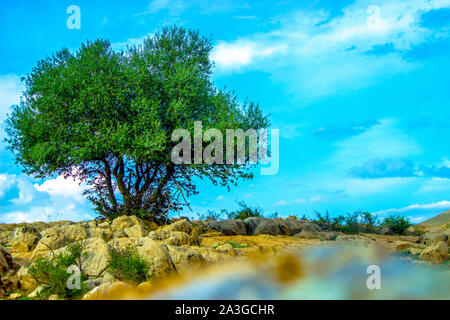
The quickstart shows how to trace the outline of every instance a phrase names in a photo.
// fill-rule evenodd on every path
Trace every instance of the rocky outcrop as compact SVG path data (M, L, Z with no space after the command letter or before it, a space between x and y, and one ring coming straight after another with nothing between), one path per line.
M448 260L448 246L446 242L442 241L440 241L428 247L420 253L420 258L424 260L427 260L433 263L440 263L444 262Z
M139 240L138 247L138 252L141 257L150 262L150 270L148 276L153 279L158 278L163 278L175 272L176 272L176 268L168 249L167 245L148 238L143 238Z
M218 231L224 235L230 236L237 235L246 235L247 233L246 227L243 221L238 219L228 219L226 220L214 221L210 221L208 224L208 228L214 230Z
M24 252L29 252L35 249L39 241L42 237L39 231L35 228L31 226L22 226L24 227L19 227L15 229L13 238L11 242L11 246L16 250Z
M42 237L39 241L33 253L33 258L38 258L44 256L52 250L55 250L64 247L70 243L82 240L88 238L88 233L85 227L80 224L74 223L69 224L59 225L44 230L42 233Z
M30 274L27 266L22 266L19 270L17 274L20 285L21 288L26 291L31 291L35 290L38 286L38 284Z

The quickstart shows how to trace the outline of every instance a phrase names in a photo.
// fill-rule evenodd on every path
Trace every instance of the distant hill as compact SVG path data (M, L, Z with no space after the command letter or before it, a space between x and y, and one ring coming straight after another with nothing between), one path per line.
M450 210L449 210L438 215L423 222L419 224L418 225L418 226L431 227L437 227L450 223Z

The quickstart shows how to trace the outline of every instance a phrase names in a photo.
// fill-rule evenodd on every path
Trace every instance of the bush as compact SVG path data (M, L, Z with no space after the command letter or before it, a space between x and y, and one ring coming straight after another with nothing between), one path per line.
M228 213L228 218L233 219L239 219L244 220L250 217L262 217L263 210L259 207L253 208L249 206L243 201L237 201L238 206L239 204L239 209Z
M385 218L383 222L383 226L388 228L391 231L396 234L403 234L405 230L411 226L412 225L408 218L398 215L391 215L386 218Z
M224 218L224 216L227 216L228 214L227 210L223 209L219 212L209 210L204 214L200 214L199 217L200 220L220 220Z
M363 228L363 232L370 233L375 233L379 228L379 220L377 216L368 212L362 212L360 215L362 219Z
M319 226L325 230L332 230L333 222L332 218L330 216L329 212L327 211L323 214L317 211L314 211L316 215L317 219L312 222L314 222L319 225Z
M331 230L336 231L343 232L347 234L356 234L361 232L374 233L378 228L378 218L374 215L367 212L356 211L353 213L349 213L345 215L340 215L336 217L331 217L328 211L323 214L319 212L315 211L317 219L313 221L325 230Z
M42 259L38 259L31 264L28 270L30 274L37 283L43 287L39 294L42 298L47 298L51 295L55 294L62 298L76 298L81 296L88 290L82 283L88 278L82 269L82 261L86 258L87 254L83 250L83 244L79 242L67 246L65 252L53 256L52 260ZM81 285L79 289L69 289L67 285L67 281L72 274L67 272L67 270L71 265L76 265L80 270L80 283Z
M113 276L118 280L131 282L137 284L148 280L148 273L150 269L150 264L139 255L135 246L131 246L124 249L111 248L110 253L110 264L109 268Z
M344 219L344 223L342 226L342 231L347 234L357 234L359 233L363 230L359 221L360 216L360 212L358 211L351 214L347 214Z

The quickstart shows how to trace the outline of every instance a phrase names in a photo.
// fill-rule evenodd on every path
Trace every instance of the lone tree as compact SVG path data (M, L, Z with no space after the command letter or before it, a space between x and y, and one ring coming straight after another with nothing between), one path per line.
M177 210L181 208L180 194L188 196L197 193L193 179L207 177L216 185L230 186L236 184L239 178L251 178L250 164L175 164L171 159L171 151L178 142L170 141L174 129L186 129L193 135L195 121L202 121L203 129L215 128L224 133L226 129L268 128L269 121L256 104L251 102L240 104L235 93L216 88L211 78L213 63L209 58L212 48L211 39L200 36L198 32L177 27L168 27L145 39L142 45L119 52L114 51L107 40L99 39L85 44L74 54L64 49L39 62L24 79L26 86L21 104L13 106L6 123L9 147L15 154L16 162L24 167L24 172L38 178L60 175L76 178L87 184L86 194L100 216L111 217L134 214L161 223L169 210Z

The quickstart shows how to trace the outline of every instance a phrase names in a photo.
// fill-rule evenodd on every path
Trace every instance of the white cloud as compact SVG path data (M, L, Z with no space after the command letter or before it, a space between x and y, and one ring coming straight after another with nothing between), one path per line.
M11 200L12 203L21 205L30 203L34 198L36 193L36 191L32 184L27 180L20 176L17 180L17 186L19 189L19 197Z
M308 202L307 200L302 198L297 198L299 199L289 200L290 201L285 200L281 200L276 203L277 206L282 206L290 204L304 204Z
M71 178L66 179L62 176L58 176L57 178L53 179L48 179L40 185L36 183L34 186L36 190L47 193L53 198L68 198L72 199L77 202L83 202L84 198L82 194L85 188L80 182Z
M11 175L6 173L7 174L0 174L0 198L4 196L6 191L12 187L16 182L16 177L15 175Z
M219 42L212 52L211 58L216 64L219 69L224 70L238 70L245 66L263 58L269 57L275 54L283 52L286 49L286 45L274 45L267 47L257 43L249 41L238 41L234 43Z
M419 23L421 14L429 10L450 6L450 1L427 1L423 0L407 1L378 1L377 6L373 6L373 1L359 0L343 9L343 14L330 19L328 13L322 10L308 11L304 10L273 20L279 27L269 32L255 34L227 42L219 42L214 51L212 57L216 62L219 72L227 72L238 71L245 67L272 73L275 79L289 84L290 90L306 100L329 94L338 94L370 85L382 77L409 71L417 65L403 60L401 54L394 52L383 55L373 55L363 54L376 46L390 45L396 50L409 50L412 46L428 41L433 31L421 27Z
M216 200L223 200L224 199L224 195L221 195L217 196Z
M442 210L442 211L450 209L450 201L449 201L443 200L445 201L436 202L425 204L413 204L403 208L394 208L375 212L373 213L380 215L385 215L395 213L403 213L413 211L421 211L438 210Z

